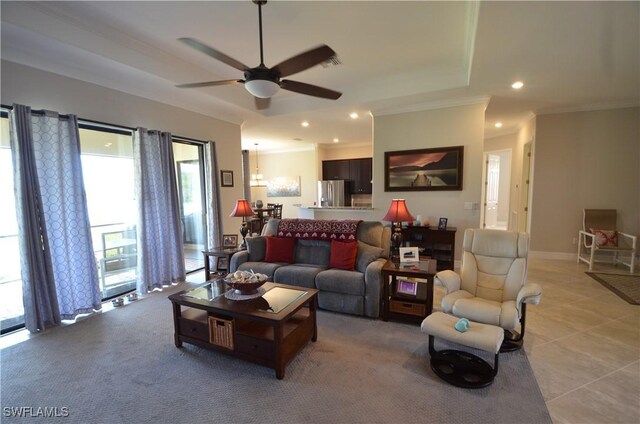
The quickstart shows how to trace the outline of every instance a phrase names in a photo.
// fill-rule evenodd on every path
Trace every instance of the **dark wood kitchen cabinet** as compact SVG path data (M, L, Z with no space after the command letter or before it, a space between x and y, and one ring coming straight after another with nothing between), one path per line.
M330 160L328 161L323 161L322 166L322 180L350 180L350 173L349 160Z
M362 158L360 159L353 159L349 161L350 177L353 182L352 185L352 194L372 194L372 158Z
M345 180L350 181L350 190L352 194L372 194L372 158L360 158L356 159L330 160L322 162L322 180Z

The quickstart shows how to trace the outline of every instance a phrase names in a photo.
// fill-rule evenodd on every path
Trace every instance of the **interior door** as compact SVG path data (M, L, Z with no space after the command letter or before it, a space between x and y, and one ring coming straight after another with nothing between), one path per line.
M486 171L486 186L485 215L484 213L485 219L484 228L496 228L497 224L497 219L499 195L500 171L500 156L493 154L488 154L486 161L487 170Z

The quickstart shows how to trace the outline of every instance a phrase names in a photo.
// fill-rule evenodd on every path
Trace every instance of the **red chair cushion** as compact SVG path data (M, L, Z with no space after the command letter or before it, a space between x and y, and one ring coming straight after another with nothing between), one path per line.
M597 247L618 247L618 231L614 230L589 229L595 236L595 243Z

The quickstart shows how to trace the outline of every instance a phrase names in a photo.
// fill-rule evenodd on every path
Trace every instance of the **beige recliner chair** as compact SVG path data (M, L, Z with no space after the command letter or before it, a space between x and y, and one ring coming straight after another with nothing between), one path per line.
M441 303L442 311L460 318L466 318L471 321L498 326L505 330L505 337L500 352L516 350L522 347L525 330L526 303L539 304L541 297L541 287L534 283L526 283L528 246L529 242L528 234L496 230L476 229L466 229L464 235L462 265L459 275L449 270L438 272L435 277L435 284L445 286L446 294ZM520 332L515 331L520 323Z

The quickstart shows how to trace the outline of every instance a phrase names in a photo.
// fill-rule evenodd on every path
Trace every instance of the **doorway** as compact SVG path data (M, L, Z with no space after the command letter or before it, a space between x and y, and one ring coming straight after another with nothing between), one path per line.
M512 150L506 150L485 152L484 156L486 169L485 170L485 195L483 219L483 228L491 229L506 230L509 228L510 210L510 198Z

